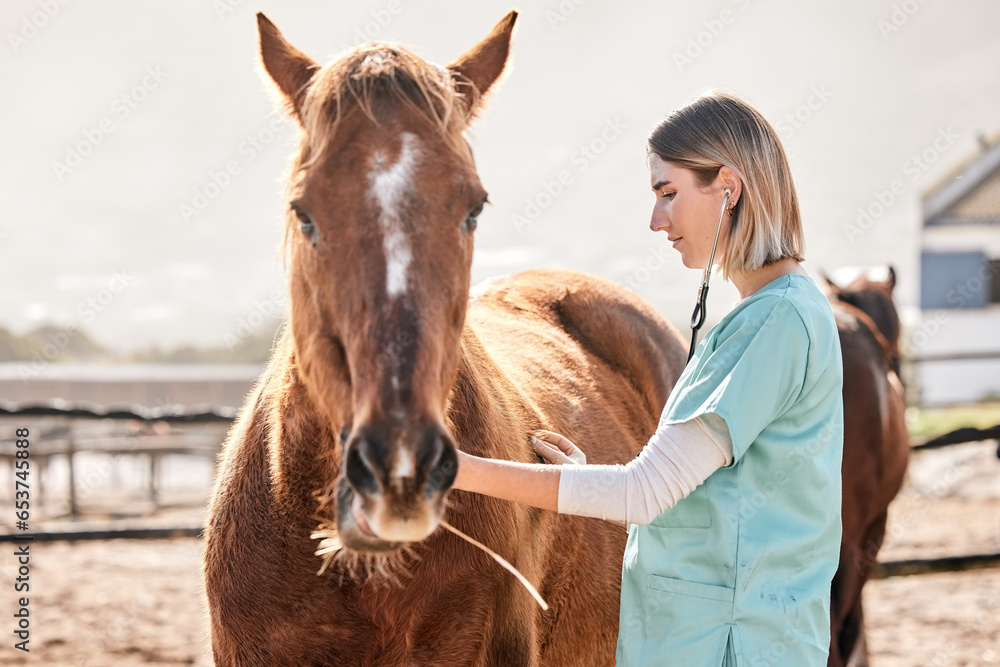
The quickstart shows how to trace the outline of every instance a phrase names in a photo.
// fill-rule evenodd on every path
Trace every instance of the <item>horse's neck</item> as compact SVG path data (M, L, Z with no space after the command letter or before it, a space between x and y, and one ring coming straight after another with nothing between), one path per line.
M340 459L336 435L340 427L329 423L329 419L311 397L298 371L297 354L290 330L286 330L279 340L262 379L265 383L264 392L268 397L267 415L272 441L271 446L280 448L282 461L296 460L315 461L317 456L328 469L326 473L335 475L339 468Z

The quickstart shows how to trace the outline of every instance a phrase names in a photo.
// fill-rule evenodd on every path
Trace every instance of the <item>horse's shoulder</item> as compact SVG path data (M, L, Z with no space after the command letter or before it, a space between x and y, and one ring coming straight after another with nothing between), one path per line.
M584 352L621 375L643 395L653 411L658 413L686 363L685 344L678 332L649 303L622 286L601 277L581 272L558 269L537 269L516 274L494 284L491 291L510 308L509 316L522 316L532 312L541 320L563 332Z

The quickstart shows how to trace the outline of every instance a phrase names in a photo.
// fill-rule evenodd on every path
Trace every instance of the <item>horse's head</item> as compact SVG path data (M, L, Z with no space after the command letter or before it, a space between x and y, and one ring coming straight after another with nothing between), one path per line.
M426 537L437 527L457 471L457 452L444 424L445 402L457 372L468 295L475 221L487 199L463 134L486 93L505 69L516 12L511 12L485 39L446 68L431 65L404 48L385 44L364 45L323 68L288 43L268 18L258 13L262 61L303 132L287 190L288 209L285 236L289 262L291 334L294 340L296 366L311 397L341 437L341 474L336 482L337 530L343 546L362 551L387 551Z
M855 307L864 313L871 319L886 342L890 365L898 374L899 370L899 346L901 327L900 320L893 301L893 291L896 283L894 270L890 265L887 278L883 281L873 281L863 274L857 277L845 287L841 287L826 277L828 295L831 300L845 303Z

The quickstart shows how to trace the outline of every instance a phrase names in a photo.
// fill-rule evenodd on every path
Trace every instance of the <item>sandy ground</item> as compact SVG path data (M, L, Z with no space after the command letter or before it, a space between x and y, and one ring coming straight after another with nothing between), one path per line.
M865 588L864 598L868 644L873 667L959 666L1000 665L1000 568L996 569L902 577L870 582ZM879 555L882 561L981 553L1000 553L1000 461L996 457L996 442L965 444L912 457L906 485L890 508L886 540Z
M9 583L0 584L0 618L8 619L0 625L0 664L72 667L122 665L210 665L200 575L201 541L195 538L151 541L128 540L67 543L41 543L31 546L30 601L31 627L30 654L13 649L14 594ZM864 594L872 665L878 667L1000 665L1000 569L894 578L870 583ZM890 511L890 537L882 553L882 560L934 557L949 554L1000 552L1000 462L994 457L995 443L980 443L926 453L914 459L907 485ZM0 581L13 582L17 566L9 545L1 546ZM198 510L188 509L166 519L197 516Z
M131 665L210 665L199 571L202 546L200 539L153 540L149 541L131 540L39 544L31 547L31 628L30 654L13 649L6 627L0 652L0 664L75 667ZM4 548L3 579L9 581L14 564ZM10 596L5 594L3 618L10 619L13 612Z

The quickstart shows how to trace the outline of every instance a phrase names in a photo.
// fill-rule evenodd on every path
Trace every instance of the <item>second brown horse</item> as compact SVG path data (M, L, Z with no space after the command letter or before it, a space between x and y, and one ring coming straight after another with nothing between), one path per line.
M831 603L831 648L828 666L867 665L862 608L862 590L873 570L885 535L888 506L902 486L909 457L910 447L904 417L905 404L902 384L898 376L900 322L891 297L896 280L891 267L886 281L872 281L862 276L843 288L828 280L828 295L833 305L841 342L844 367L844 424L842 538L840 565L833 581Z

